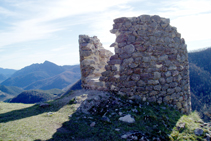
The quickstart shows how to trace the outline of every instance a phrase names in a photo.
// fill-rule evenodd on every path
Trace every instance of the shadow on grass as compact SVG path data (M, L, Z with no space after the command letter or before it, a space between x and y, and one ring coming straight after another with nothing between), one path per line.
M143 136L150 140L153 140L153 138L158 138L163 141L170 140L169 135L182 115L176 110L172 108L162 105L142 103L140 108L140 104L130 104L125 102L125 103L118 105L119 104L110 105L110 107L105 110L105 107L108 103L101 104L100 106L91 109L91 114L84 114L80 112L75 112L72 116L69 121L63 123L62 127L58 129L56 133L48 141L68 140L87 141L95 141L103 140L101 141L113 140L117 141L122 140L121 136L125 134L135 134L140 140ZM127 123L117 120L126 114L130 114L131 116L135 118L136 122L134 123ZM95 123L95 127L91 127L90 124ZM123 112L123 115L119 116L119 112ZM103 115L106 115L107 119L102 118ZM131 110L135 108L137 110ZM104 112L101 111L104 109ZM129 139L130 137L126 138Z
M65 104L58 104L58 102L50 102L49 105L51 106L45 107L41 107L38 105L34 105L30 107L25 108L17 110L15 110L5 113L0 114L0 123L4 123L17 120L29 117L34 116L47 112L55 112L62 108Z

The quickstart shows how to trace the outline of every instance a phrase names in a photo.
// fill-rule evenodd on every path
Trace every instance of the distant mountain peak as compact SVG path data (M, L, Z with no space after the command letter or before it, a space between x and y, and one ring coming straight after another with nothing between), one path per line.
M46 60L43 64L40 64L44 67L50 67L55 68L59 68L61 67L56 64L52 62Z
M52 64L56 65L56 64L47 60L44 60L46 61L42 64Z

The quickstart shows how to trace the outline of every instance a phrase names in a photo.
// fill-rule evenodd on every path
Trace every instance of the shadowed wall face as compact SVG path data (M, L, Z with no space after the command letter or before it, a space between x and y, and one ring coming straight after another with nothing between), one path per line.
M187 47L183 38L181 38L181 34L177 32L177 28L170 26L170 20L156 16L142 15L138 17L126 18L126 17L115 19L111 33L116 34L116 41L110 46L115 48L115 55L111 56L109 61L105 66L106 71L101 73L100 82L104 83L108 90L117 92L120 94L130 97L142 99L143 101L156 102L160 104L165 103L178 109L184 113L189 113L191 109L190 96L189 73Z

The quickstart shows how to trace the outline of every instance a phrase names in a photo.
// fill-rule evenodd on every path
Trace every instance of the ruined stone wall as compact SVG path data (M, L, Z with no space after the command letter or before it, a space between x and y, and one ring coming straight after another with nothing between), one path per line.
M142 15L138 17L126 18L126 17L115 19L111 33L116 34L116 42L110 46L115 48L115 55L112 56L105 67L106 71L103 72L100 81L105 83L107 90L114 91L129 97L140 98L144 101L162 103L166 103L178 109L184 113L189 113L191 108L190 101L189 69L188 62L187 46L186 45L184 39L182 39L180 33L178 33L176 28L170 25L170 20L156 16Z
M105 66L113 53L103 48L101 43L100 42L100 41L96 36L92 37L90 37L86 35L81 35L79 36L80 64L81 74L82 88L88 89L103 90L107 90L107 87L105 87L105 82L100 82L99 80L100 75L101 77L101 73L105 71Z

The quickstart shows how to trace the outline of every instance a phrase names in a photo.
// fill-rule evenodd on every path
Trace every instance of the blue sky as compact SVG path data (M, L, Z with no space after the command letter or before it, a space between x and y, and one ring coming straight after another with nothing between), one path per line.
M53 62L59 65L70 65L79 64L79 57L78 36L81 34L86 34L90 36L96 35L101 41L106 49L113 50L108 46L115 41L115 36L108 31L112 29L113 19L120 17L129 17L138 16L143 14L156 15L167 18L170 18L171 25L177 27L178 32L180 33L185 40L188 47L188 51L196 50L208 47L211 47L211 0L99 0L28 0L0 0L0 67L5 68L20 69L34 63L42 63L46 60Z

